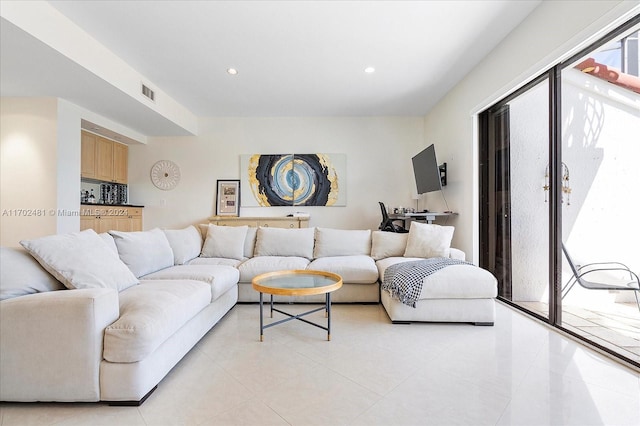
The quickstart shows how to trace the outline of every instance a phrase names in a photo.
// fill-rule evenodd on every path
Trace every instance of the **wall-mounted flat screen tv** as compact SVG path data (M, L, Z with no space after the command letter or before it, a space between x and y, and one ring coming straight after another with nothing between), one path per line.
M432 144L416 155L412 159L414 173L417 189L417 193L420 194L441 190L443 184L446 185L446 181L442 181L446 178L446 162L442 166L438 166L436 158L434 145ZM444 177L440 172L445 173Z

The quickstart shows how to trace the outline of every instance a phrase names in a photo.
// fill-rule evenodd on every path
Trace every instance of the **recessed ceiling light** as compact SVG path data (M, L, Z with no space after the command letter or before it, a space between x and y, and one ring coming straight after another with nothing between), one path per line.
M233 75L237 75L238 73L237 69L233 68L228 68L227 71L228 74Z
M367 66L364 70L365 73L373 73L375 72L375 68L370 66L368 68Z

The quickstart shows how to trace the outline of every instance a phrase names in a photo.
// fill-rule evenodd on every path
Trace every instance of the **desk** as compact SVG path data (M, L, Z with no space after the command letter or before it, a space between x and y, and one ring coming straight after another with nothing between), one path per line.
M396 220L402 220L404 224L405 229L409 229L406 225L407 220L411 221L412 220L425 221L431 225L436 218L443 217L448 217L453 216L459 214L454 212L448 213L428 212L426 213L417 213L395 214L389 214L389 218Z

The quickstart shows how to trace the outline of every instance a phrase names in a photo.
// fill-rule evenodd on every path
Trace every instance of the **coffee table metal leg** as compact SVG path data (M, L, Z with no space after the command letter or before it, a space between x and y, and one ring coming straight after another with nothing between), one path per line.
M274 302L274 297L272 293L270 296L270 317L273 318Z
M330 335L331 335L330 329L331 325L331 305L330 292L326 293L326 305L327 325L327 330L328 334L327 336L327 340L330 341L331 339Z
M259 296L260 314L260 340L262 343L263 339L263 329L264 331L263 323L263 293L261 292L259 292Z

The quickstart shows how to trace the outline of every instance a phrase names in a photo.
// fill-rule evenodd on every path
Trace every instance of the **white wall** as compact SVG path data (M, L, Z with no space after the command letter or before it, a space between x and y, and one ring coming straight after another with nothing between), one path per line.
M310 226L316 226L352 229L377 229L381 219L378 200L390 205L412 205L411 195L416 190L410 160L424 145L422 117L349 117L345 118L207 118L199 120L199 136L183 137L149 138L147 145L131 146L129 152L130 203L144 204L144 228L162 227L177 228L204 221L215 213L215 188L217 179L240 179L240 154L312 153L317 152L347 154L347 174L346 181L347 207L241 207L240 214L244 216L283 216L294 211L303 210L311 213ZM181 168L181 181L173 191L162 191L152 185L149 175L152 165L158 160L172 160Z
M439 161L447 161L450 169L450 185L444 190L451 210L461 212L456 224L456 245L466 252L476 262L478 258L478 210L477 137L476 114L539 74L553 64L582 48L602 35L614 25L618 25L639 11L639 1L554 1L543 3L497 47L460 83L435 106L425 118L425 136L427 143L434 142ZM437 197L437 194L430 194L429 198Z
M81 118L81 109L72 103L59 99L57 111L57 132L56 136L57 142L57 197L56 206L57 226L56 233L62 233L75 232L79 230L79 216L75 214L78 210L80 183L80 171L81 153L79 148L81 143L81 136L79 131Z
M0 224L0 241L3 246L18 246L20 240L56 233L57 224L55 210L57 206L57 135L57 100L53 98L2 98L0 112L0 209L2 213Z

